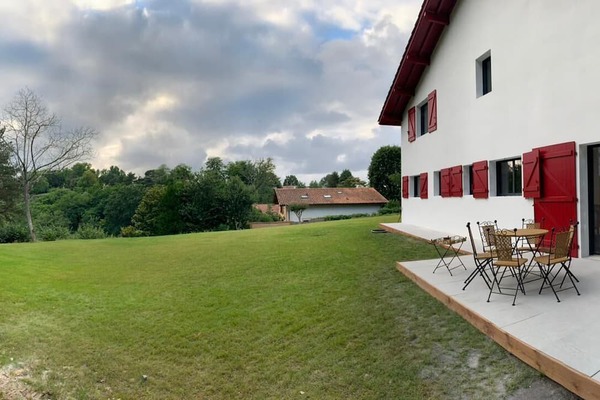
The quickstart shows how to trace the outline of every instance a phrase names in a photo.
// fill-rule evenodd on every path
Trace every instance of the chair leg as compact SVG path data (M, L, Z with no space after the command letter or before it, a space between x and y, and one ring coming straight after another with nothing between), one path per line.
M491 259L484 262L476 262L476 267L474 271L469 275L465 281L465 284L461 290L465 290L468 285L479 275L480 275L486 284L489 289L491 280L486 271L485 270L488 265L491 264Z
M552 269L553 270L555 265L548 266L547 265L545 269L544 266L540 265L540 269L543 276L543 281L539 291L538 294L541 294L542 290L548 287L552 290L557 300L557 302L560 302L560 299L554 287L553 281L555 280L558 275L558 274L553 275L551 280ZM547 286L545 286L546 281L547 282Z
M519 290L521 290L525 296L525 291L524 287L523 276L521 269L519 268L514 274L517 281L517 286L515 289L515 294L513 298L513 302L512 305L515 306L516 300Z
M570 270L570 262L566 262L561 264L561 270L563 269L565 270L565 274L561 282L560 288L562 289L562 287L567 276L568 276L571 282L573 287L576 291L579 296L581 294L580 293L575 283L575 279L578 283L580 281L574 276Z
M499 284L499 280L498 282L497 275L498 273L500 268L498 267L497 266L495 270L493 265L491 266L492 278L493 278L491 283L489 292L487 302L490 302L491 295L493 291L494 285L495 283L497 287L500 292Z

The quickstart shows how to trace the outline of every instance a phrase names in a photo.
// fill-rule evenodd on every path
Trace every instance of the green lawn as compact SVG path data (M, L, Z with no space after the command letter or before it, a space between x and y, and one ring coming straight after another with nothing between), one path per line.
M207 233L165 237L51 242L0 246L0 364L17 365L31 371L31 387L54 398L189 399L357 399L494 398L540 377L536 372L518 361L402 276L395 268L395 261L435 257L434 249L425 243L396 235L370 233L380 222L396 220L391 216L232 232Z

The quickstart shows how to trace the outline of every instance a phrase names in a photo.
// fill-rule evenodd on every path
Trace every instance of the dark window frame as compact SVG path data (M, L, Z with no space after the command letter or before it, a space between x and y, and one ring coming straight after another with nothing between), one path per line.
M418 175L416 175L412 177L412 182L413 188L412 186L413 191L412 193L412 197L420 197L420 176Z
M418 107L419 111L419 125L418 129L419 133L419 136L423 136L429 132L428 128L429 124L428 113L428 102L426 101Z
M482 92L482 96L492 91L492 78L491 59L491 55L481 61Z
M469 165L468 166L468 177L469 181L468 190L468 195L473 195L474 178L473 169L473 165L471 164Z
M522 196L522 162L521 158L515 158L513 159L509 159L496 162L496 180L497 196Z

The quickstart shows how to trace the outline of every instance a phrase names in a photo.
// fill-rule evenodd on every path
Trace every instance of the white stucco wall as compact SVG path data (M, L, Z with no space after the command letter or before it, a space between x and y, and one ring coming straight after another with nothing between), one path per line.
M458 165L468 165L481 160L491 161L519 157L533 148L571 141L576 141L578 148L578 175L579 218L585 231L587 190L581 170L585 165L581 158L587 145L600 143L596 109L600 104L600 73L596 70L600 63L600 25L596 20L600 7L600 2L593 0L570 1L566 0L459 0L455 9L412 101L405 110L402 129L402 175L413 176L428 171L429 199L411 197L403 200L403 222L464 234L466 221L498 219L500 227L512 227L520 224L521 218L533 218L533 202L522 197L495 197L492 193L489 199L475 199L467 194L462 198L444 198L434 195L434 171ZM436 131L416 138L411 144L407 139L407 110L422 102L432 90L437 90L437 105L438 127ZM492 92L481 97L476 96L476 59L491 50L492 68Z
M341 215L364 214L370 214L377 213L381 207L380 205L312 205L302 213L302 220L308 220L316 218L322 218L326 216ZM287 221L298 222L296 215L292 212L288 211Z

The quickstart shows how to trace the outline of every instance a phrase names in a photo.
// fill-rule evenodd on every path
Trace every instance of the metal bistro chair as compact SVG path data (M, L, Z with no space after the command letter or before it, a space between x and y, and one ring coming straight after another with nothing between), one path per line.
M571 272L570 267L572 259L571 250L577 224L572 224L569 229L561 232L556 232L552 230L551 244L550 246L552 251L546 255L539 256L534 259L539 267L543 277L543 282L540 288L539 293L544 289L550 288L553 292L558 302L561 302L557 293L569 289L575 289L578 295L580 294L575 282L580 282ZM564 288L564 283L568 277L572 285ZM555 280L561 276L561 272L563 273L560 285L554 283ZM554 272L555 267L559 269Z
M468 231L469 236L472 249L472 252L475 264L475 269L468 277L465 281L465 286L464 284L463 291L477 276L477 275L481 276L488 288L491 288L492 280L488 274L486 270L491 263L493 259L492 253L488 252L483 252L479 253L472 234L471 225L469 221L466 226Z
M524 275L526 278L530 273L536 277L525 282L528 283L543 278L537 274L533 260L535 257L549 252L547 249L542 247L544 235L541 236L525 237L520 239L519 245L517 249L517 254L531 253L531 261L527 266ZM541 222L536 222L532 219L528 219L522 218L522 229L539 229L542 227L544 219L542 218Z
M497 220L491 221L477 222L481 238L483 244L483 248L484 252L489 252L493 254L495 249L494 238L494 234L498 229Z
M525 294L523 279L523 267L527 264L528 259L515 256L516 244L512 240L516 229L512 230L502 230L498 231L493 235L496 253L496 258L492 263L493 280L487 300L489 303L492 293L507 295L511 293L504 293L500 284L504 279L507 272L516 279L516 284L515 289L504 287L504 289L514 290L513 301L512 305L515 305L518 292L520 291ZM494 293L494 285L496 285L498 291Z
M536 254L541 243L543 237L537 237L525 238L518 249L519 253L530 252ZM543 224L539 222L535 222L533 219L528 219L522 218L522 229L540 229Z

